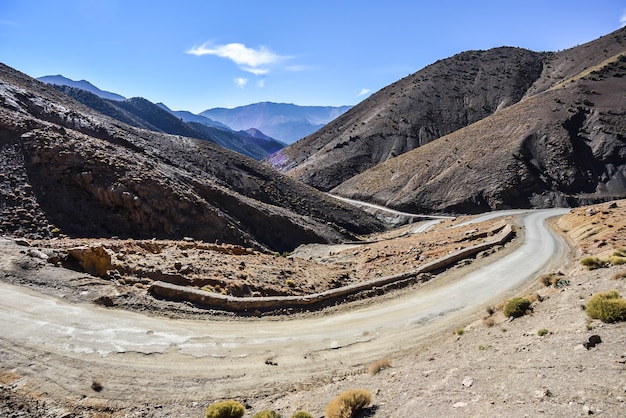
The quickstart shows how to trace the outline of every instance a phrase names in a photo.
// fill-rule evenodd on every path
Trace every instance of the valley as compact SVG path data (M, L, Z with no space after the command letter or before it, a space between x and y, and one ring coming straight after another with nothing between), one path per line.
M143 417L202 416L210 403L234 397L247 407L246 417L267 408L289 415L302 408L322 417L325 405L343 389L366 388L375 399L362 416L532 416L623 415L626 398L625 322L605 322L587 317L586 306L597 291L626 292L626 95L626 27L591 42L559 52L538 52L509 47L464 52L437 62L390 85L351 108L306 108L313 119L338 111L337 118L286 148L254 128L240 133L206 121L215 114L178 113L146 99L109 96L90 85L52 87L0 63L0 371L0 415L14 417ZM518 316L504 315L509 300L524 296L529 306ZM271 103L252 109L264 121Z

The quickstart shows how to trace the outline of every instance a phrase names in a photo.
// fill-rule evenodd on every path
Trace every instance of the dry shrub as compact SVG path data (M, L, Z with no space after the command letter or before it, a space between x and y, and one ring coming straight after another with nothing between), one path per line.
M507 302L506 300L499 303L495 306L495 309L498 311L502 311L504 308Z
M507 302L503 310L504 315L508 318L511 317L517 318L523 316L530 307L531 303L527 298L523 297L515 297Z
M298 411L290 418L314 418L313 415L306 411Z
M626 264L626 257L614 255L609 257L609 261L612 265L616 266L618 265L622 265Z
M494 318L490 317L486 317L488 318L484 318L483 323L485 326L489 327L493 327L495 324L496 323Z
M539 300L539 296L536 294L530 294L526 296L526 300L527 298L531 303L531 304Z
M206 418L241 418L245 413L245 407L237 401L231 400L227 400L225 401L217 402L209 406L206 411Z
M371 403L371 394L369 391L362 389L355 389L353 390L349 390L344 392L339 395L328 404L325 411L325 418L352 418L356 416L354 415Z
M606 260L602 260L597 257L586 257L582 259L581 258L580 262L583 266L587 267L588 270L592 270L606 267L608 263Z
M560 281L563 274L561 271L554 273L550 273L542 275L539 278L539 282L545 286L547 287L555 284Z
M586 312L589 317L593 319L598 319L604 322L611 322L626 321L626 300L623 299L617 290L609 290L611 291L599 292L592 296L586 306Z
M611 276L611 280L616 280L626 278L626 270L623 270L616 273Z
M391 360L388 358L385 358L378 360L373 363L369 366L369 374L373 376L374 375L375 375L383 369L391 367Z

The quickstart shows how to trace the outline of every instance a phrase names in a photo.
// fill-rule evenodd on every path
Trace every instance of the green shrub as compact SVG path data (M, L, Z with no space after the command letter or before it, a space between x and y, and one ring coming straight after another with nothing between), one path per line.
M583 266L587 267L588 270L592 270L600 268L606 267L607 263L606 261L602 260L597 257L584 257L580 262Z
M613 265L618 266L616 265L621 265L626 264L626 258L622 256L612 255L614 256L609 257L609 262Z
M281 418L281 414L277 412L270 410L264 410L257 413L252 417L255 418Z
M626 247L623 247L615 251L614 252L612 255L618 257L626 257Z
M626 300L623 299L617 290L610 290L612 291L598 292L592 296L586 306L586 311L588 316L593 319L598 319L604 322L609 322L626 321Z
M544 336L548 334L550 330L543 328L541 329L537 332L537 335L541 337L542 336Z
M327 405L325 412L326 418L353 418L358 412L371 403L371 395L369 391L362 389L356 389L343 392Z
M523 297L515 297L507 302L504 308L503 312L506 318L512 317L516 318L525 315L526 311L530 308L531 302L527 298Z
M295 413L291 418L314 418L313 415L306 411L299 411Z
M241 418L245 413L245 409L243 405L236 401L232 400L227 400L225 401L217 402L209 406L206 411L206 418Z
M456 335L459 335L460 336L464 334L464 329L462 328L460 328L455 331Z

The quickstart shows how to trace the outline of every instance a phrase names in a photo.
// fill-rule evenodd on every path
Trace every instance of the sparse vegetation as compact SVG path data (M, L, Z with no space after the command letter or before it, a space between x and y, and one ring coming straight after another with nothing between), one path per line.
M240 403L234 400L227 400L214 403L209 406L206 411L206 418L241 418L245 413L245 407Z
M355 417L357 413L371 403L371 394L369 391L362 389L356 389L350 390L344 392L339 395L328 404L325 411L326 418L351 418Z
M295 282L291 279L287 279L285 282L286 286L290 288L294 288L295 286Z
M462 328L460 328L456 330L455 333L455 334L460 336L464 334L464 329Z
M609 290L611 291L599 292L592 296L586 306L586 311L588 316L593 319L598 319L608 323L622 321L626 321L626 300L624 300L617 290Z
M314 418L313 415L306 411L299 411L295 413L291 418Z
M369 374L373 376L374 375L375 375L383 369L391 367L391 360L388 358L385 358L378 360L373 363L369 366Z
M478 347L479 350L484 351L489 350L492 346L487 344L487 345L480 344Z
M611 280L617 280L621 279L626 278L626 270L623 270L616 273L611 276Z
M537 335L541 337L546 335L549 334L549 330L545 328L541 328L537 333Z
M257 413L252 417L255 418L282 418L282 415L275 411L271 410L264 410Z
M580 263L584 266L587 267L588 270L592 270L601 268L606 267L607 263L606 261L602 260L597 257L593 257L589 256L591 257L586 257L582 259L581 259Z
M531 301L524 297L515 297L507 302L503 310L504 315L508 318L512 317L516 318L525 315L527 310L531 307Z

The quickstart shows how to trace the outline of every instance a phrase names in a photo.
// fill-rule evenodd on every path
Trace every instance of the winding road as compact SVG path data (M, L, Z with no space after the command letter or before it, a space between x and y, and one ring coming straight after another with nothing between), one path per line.
M566 208L524 212L518 215L524 226L523 243L514 251L455 280L438 285L436 280L413 292L407 292L402 296L373 301L358 308L343 310L333 315L317 314L290 320L278 319L175 320L83 304L75 304L19 287L0 282L0 350L18 372L40 375L49 382L47 390L76 395L84 393L92 378L102 381L106 389L102 396L126 402L138 396L163 400L210 394L214 397L238 396L287 386L302 387L302 383L361 370L372 361L382 357L409 350L447 327L463 325L469 316L506 297L545 269L564 259L568 247L561 238L546 227L547 218L567 213Z

